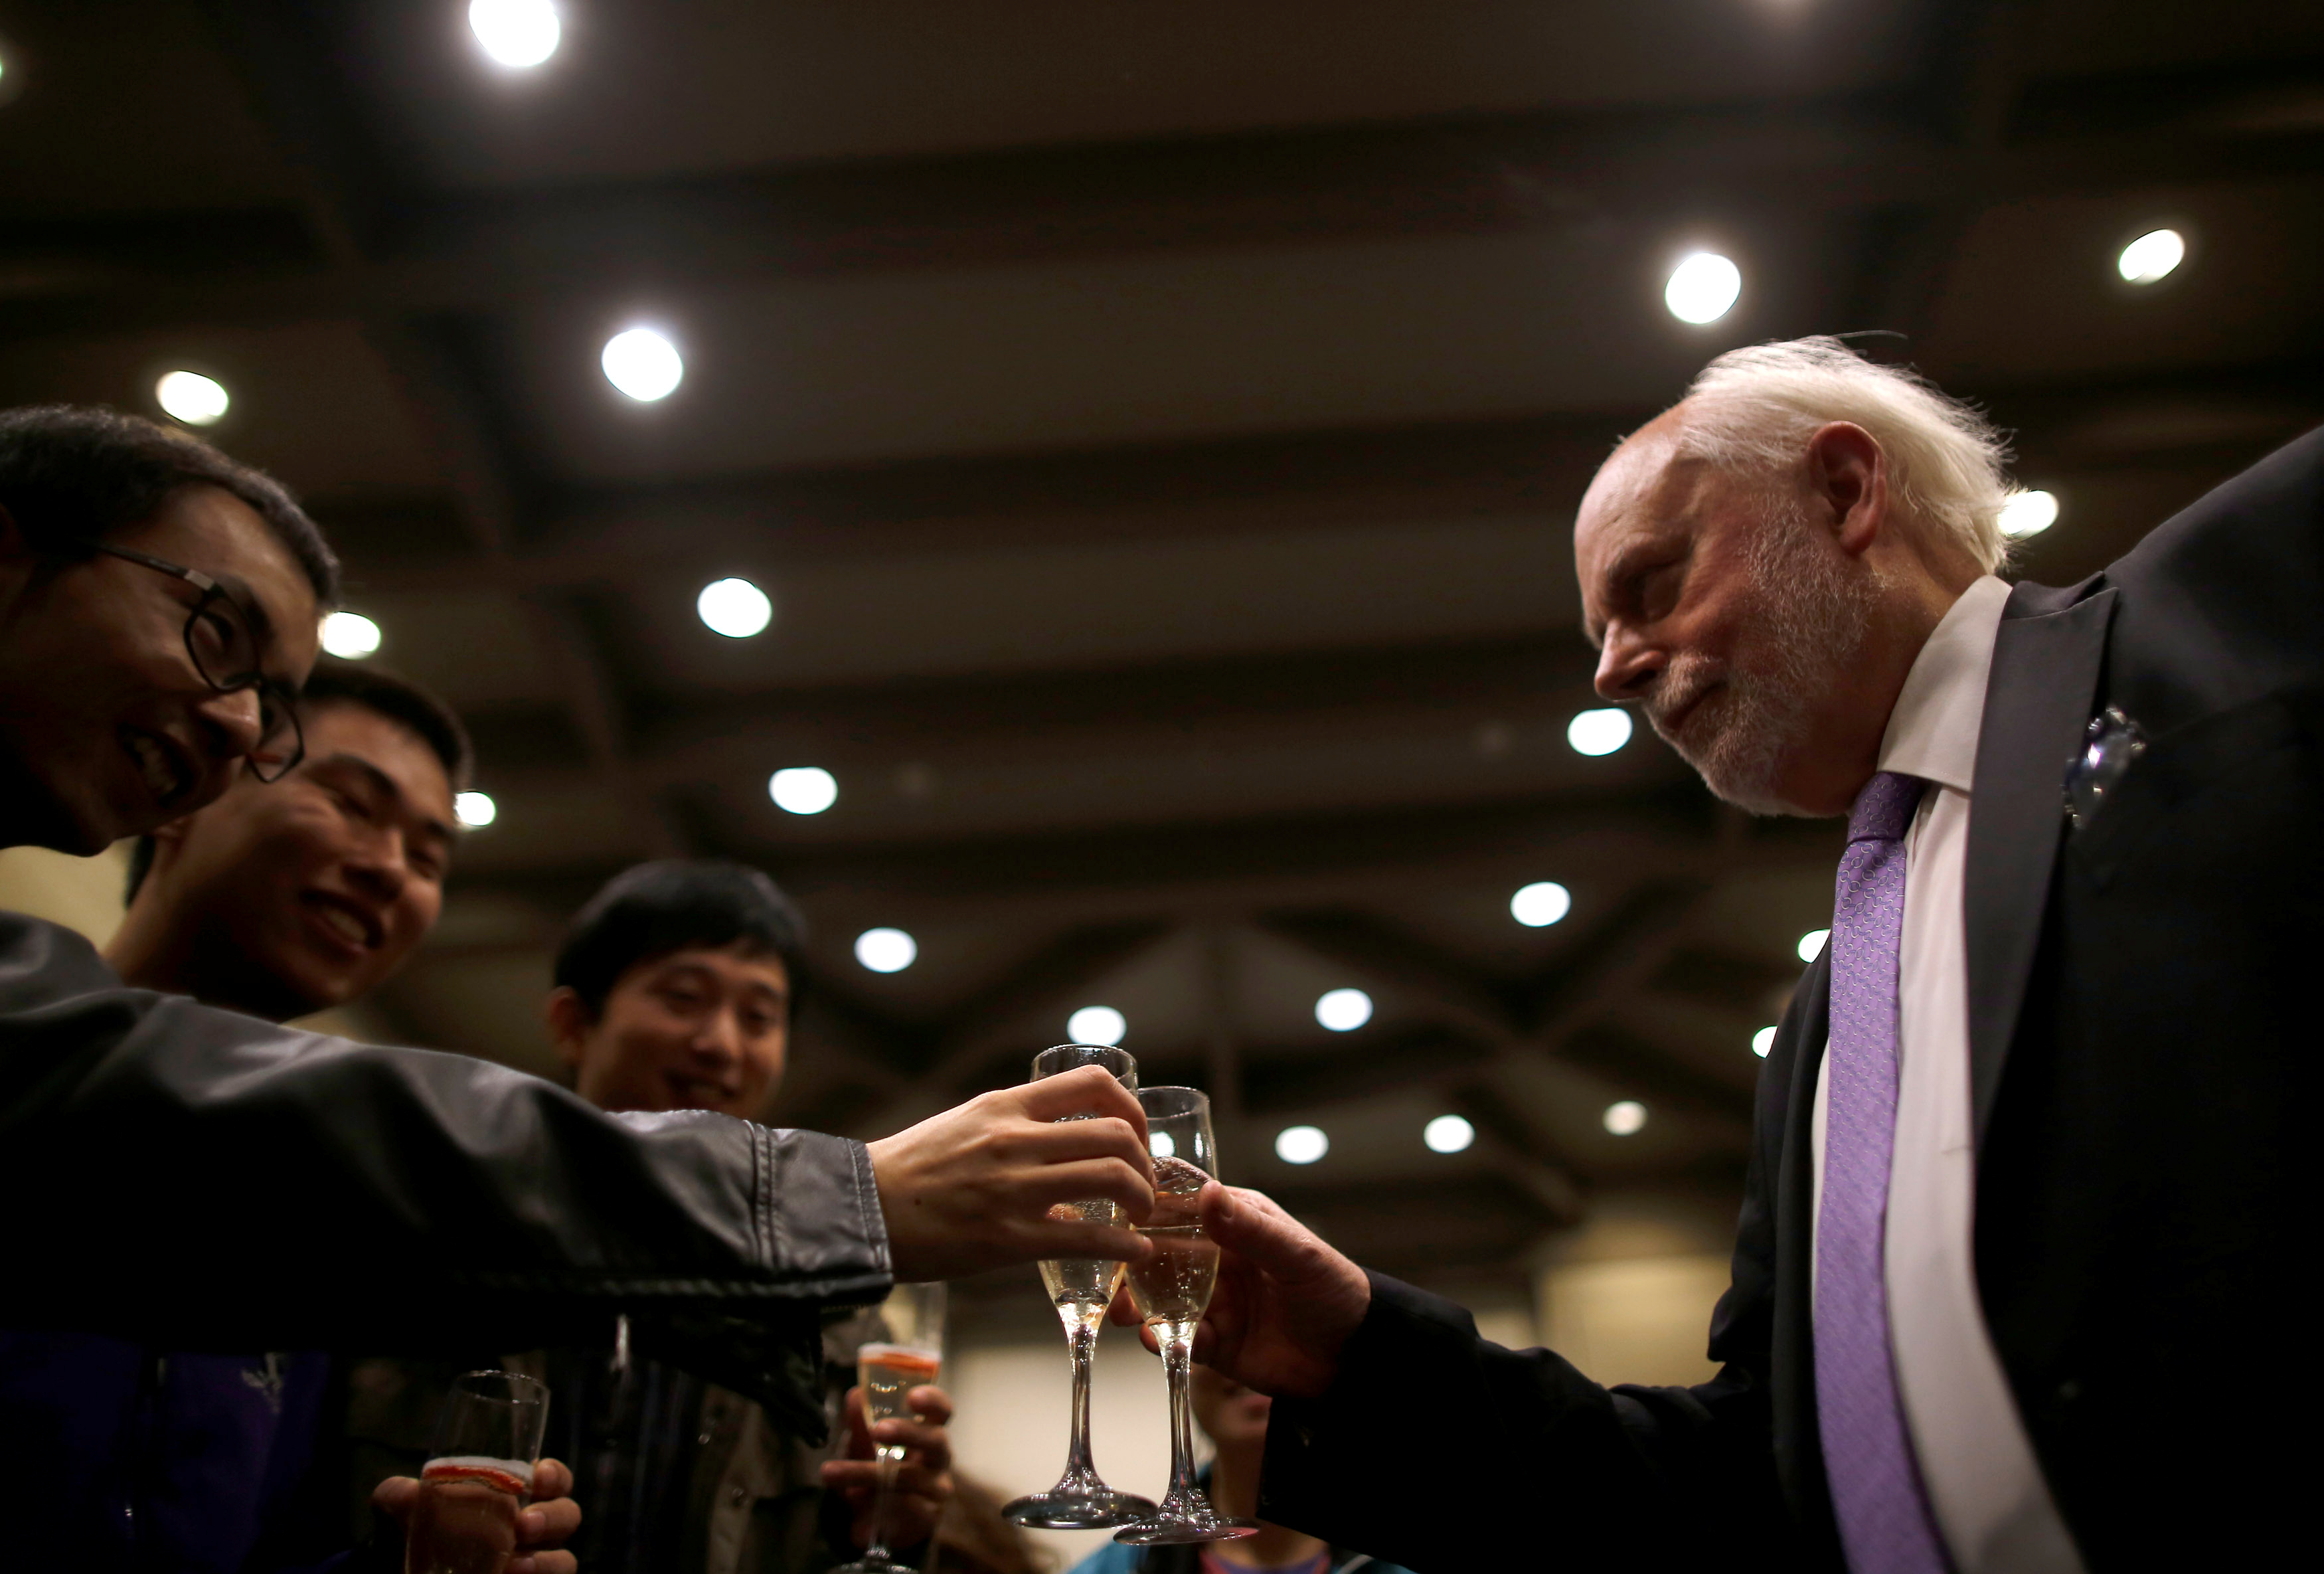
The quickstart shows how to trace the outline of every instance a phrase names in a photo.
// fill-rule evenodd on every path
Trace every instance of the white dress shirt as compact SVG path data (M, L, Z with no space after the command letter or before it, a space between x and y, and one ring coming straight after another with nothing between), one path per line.
M1877 768L1921 777L1930 782L1907 834L1906 884L1900 946L1897 1114L1886 1224L1885 1270L1891 1339L1904 1415L1934 1518L1958 1574L2079 1574L2082 1565L2041 1472L1981 1312L1972 1254L1975 1167L1967 1020L1964 869L1971 789L1992 653L2009 586L1988 575L1967 588L1934 630L1908 673L1883 738ZM1812 1128L1814 1209L1820 1220L1829 1094L1820 1061Z

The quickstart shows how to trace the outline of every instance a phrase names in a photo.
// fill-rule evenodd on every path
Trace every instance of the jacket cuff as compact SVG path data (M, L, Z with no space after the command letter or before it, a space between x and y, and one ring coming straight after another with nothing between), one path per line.
M875 1178L866 1145L860 1142L815 1132L755 1127L753 1216L763 1264L772 1273L833 1303L865 1303L883 1297L892 1286L892 1258Z

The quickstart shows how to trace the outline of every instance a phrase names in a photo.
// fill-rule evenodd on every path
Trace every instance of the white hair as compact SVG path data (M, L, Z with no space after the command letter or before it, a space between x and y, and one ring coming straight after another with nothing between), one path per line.
M1851 421L1875 437L1886 456L1889 486L1908 522L1941 544L1959 548L1989 573L2005 564L2010 545L1998 520L2012 490L2006 473L2010 454L2006 440L1981 412L1946 394L1913 372L1864 361L1835 338L1816 337L1738 348L1715 358L1694 379L1683 403L1677 453L1725 468L1754 469L1794 478L1801 475L1811 434L1829 421Z

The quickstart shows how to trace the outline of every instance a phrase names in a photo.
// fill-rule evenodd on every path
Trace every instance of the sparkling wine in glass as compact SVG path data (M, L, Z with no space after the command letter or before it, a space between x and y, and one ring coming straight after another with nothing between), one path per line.
M1236 1539L1256 1533L1258 1522L1218 1515L1197 1478L1194 1458L1189 1388L1192 1341L1215 1286L1220 1248L1203 1232L1197 1205L1198 1195L1218 1170L1208 1097L1191 1088L1154 1088L1135 1090L1148 1119L1156 1190L1155 1208L1141 1230L1155 1249L1148 1258L1127 1270L1130 1297L1143 1321L1154 1332L1167 1382L1173 1459L1170 1488L1153 1517L1119 1532L1116 1541L1136 1545L1194 1543Z
M1098 1476L1092 1458L1089 1433L1089 1407L1092 1366L1098 1334L1125 1270L1121 1261L1102 1258L1072 1258L1040 1262L1041 1279L1065 1329L1074 1375L1068 1459L1059 1480L1050 1490L1013 1500L1003 1511L1008 1519L1020 1525L1057 1529L1108 1528L1137 1523L1156 1512L1152 1501L1110 1488ZM1031 1081L1094 1064L1102 1066L1129 1089L1137 1089L1136 1061L1128 1052L1112 1046L1065 1045L1046 1050L1034 1059ZM1118 1204L1102 1199L1056 1205L1052 1218L1117 1226L1125 1222Z
M869 1424L913 1415L906 1398L913 1388L936 1383L941 1374L946 1288L941 1282L897 1285L881 1310L888 1338L866 1342L858 1348L857 1367ZM918 1574L912 1566L898 1563L888 1547L895 1477L908 1449L901 1444L876 1443L877 1479L869 1546L860 1559L832 1570L832 1574Z
M520 1374L481 1370L456 1379L440 1412L406 1536L405 1574L501 1574L516 1551L519 1514L529 1499L545 1428L549 1393L541 1384Z

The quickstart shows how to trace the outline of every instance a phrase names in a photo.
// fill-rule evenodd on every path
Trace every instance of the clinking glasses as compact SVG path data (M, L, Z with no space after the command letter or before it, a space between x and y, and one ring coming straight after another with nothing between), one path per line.
M259 671L259 643L251 614L224 586L200 571L130 549L98 543L98 551L176 578L196 588L199 594L184 627L184 643L197 671L214 690L228 693L254 689L260 702L260 738L248 757L248 770L261 782L274 782L303 760L304 744L293 691Z

